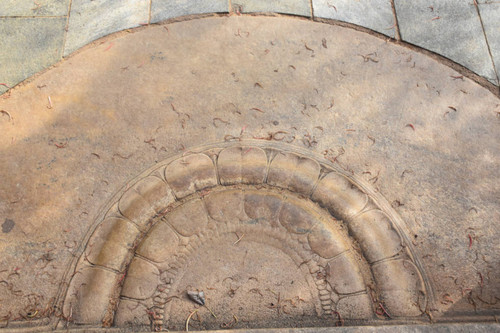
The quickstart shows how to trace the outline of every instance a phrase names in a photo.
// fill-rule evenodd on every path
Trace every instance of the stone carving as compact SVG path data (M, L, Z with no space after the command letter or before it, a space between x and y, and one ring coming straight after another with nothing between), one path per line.
M129 325L150 325L155 331L179 323L176 315L194 304L179 295L183 288L205 290L209 304L230 306L232 298L251 309L260 307L260 311L248 310L250 320L262 319L271 322L275 315L329 318L335 313L345 320L375 321L385 314L376 310L380 306L393 317L413 317L421 315L426 310L428 293L423 271L398 227L376 201L352 179L328 163L294 151L288 146L250 142L203 149L160 163L118 196L89 238L69 285L64 303L64 312L78 324ZM281 267L274 271L258 258L270 255ZM241 266L237 268L214 258L213 252ZM258 269L269 270L268 275L259 275ZM295 286L285 286L290 276ZM274 280L282 284L271 289ZM222 267L203 267L211 263ZM208 285L185 285L189 282Z

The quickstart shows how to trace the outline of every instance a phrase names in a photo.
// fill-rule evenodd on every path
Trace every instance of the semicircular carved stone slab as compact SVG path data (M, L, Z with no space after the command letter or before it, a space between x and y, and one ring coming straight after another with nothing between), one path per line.
M210 150L210 156L214 156L215 164L207 154L197 153L172 159L138 180L113 203L107 217L100 222L90 239L69 286L64 305L65 313L77 308L77 323L95 324L109 321L118 308L115 323L147 322L139 313L125 313L131 304L153 304L155 315L154 325L163 325L165 315L163 307L178 276L189 263L189 254L206 242L219 235L227 235L228 247L245 245L265 238L261 230L267 230L268 246L286 242L294 250L288 254L300 270L306 272L308 284L317 294L317 312L327 314L337 311L345 318L358 319L374 318L373 307L366 287L367 283L376 285L374 290L389 312L395 317L418 316L426 303L426 294L421 272L410 258L411 245L403 242L388 214L376 206L362 188L326 162L321 162L286 149L278 151L275 144L271 146L238 143L220 150ZM326 175L320 179L320 170L326 170ZM268 167L267 156L274 156ZM133 251L137 254L131 262ZM126 276L121 273L126 268Z

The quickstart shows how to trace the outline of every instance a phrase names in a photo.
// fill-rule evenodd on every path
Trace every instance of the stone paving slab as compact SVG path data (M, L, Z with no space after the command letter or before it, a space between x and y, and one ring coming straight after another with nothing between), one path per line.
M361 0L357 1L347 0L312 0L314 12L314 17L333 19L358 25L371 29L391 37L395 37L395 24L390 0Z
M61 59L63 40L64 27L66 22L66 18L0 18L0 82L12 86L32 75L46 68ZM0 88L0 93L4 93L7 89L3 84Z
M149 0L96 0L92 1L82 0L73 0L72 2L68 30L65 43L64 56L66 56L83 46L99 38L124 29L136 27L142 24L147 24L149 20Z
M479 9L487 39L494 62L498 80L500 81L500 2L494 2L483 0L479 2Z
M227 13L229 10L229 3L225 0L205 0L201 1L191 0L153 0L151 4L151 22L156 23L168 19L181 16L197 14L214 13Z
M271 0L236 0L231 3L233 8L245 13L260 12L272 12L304 16L311 17L311 11L310 4L308 0L291 0L287 1Z
M2 0L0 3L0 17L3 16L63 16L67 15L70 0L39 0L35 1L31 0Z
M395 6L402 40L408 42L440 54L472 70L498 86L498 83L486 42L478 13L471 1L464 1L444 0L440 1L424 0L407 1L403 0L395 0Z

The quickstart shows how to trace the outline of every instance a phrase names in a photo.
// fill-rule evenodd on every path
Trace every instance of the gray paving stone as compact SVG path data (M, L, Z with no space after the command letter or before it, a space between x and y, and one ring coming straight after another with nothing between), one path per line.
M356 1L350 0L312 0L315 17L333 19L358 25L368 28L389 36L395 37L395 28L392 8L390 0L360 0Z
M147 24L149 19L149 0L73 0L72 2L68 30L64 52L64 57L92 41L117 31L138 26L141 24Z
M311 16L311 11L310 4L308 0L289 0L285 1L273 0L234 0L232 4L233 9L237 9L242 12L246 13L257 12L274 12L279 13L292 14L302 16Z
M476 73L486 78L493 83L498 84L486 43L480 20L472 1L440 0L442 1L422 0L407 1L401 0L394 0L402 39L408 42L430 50L442 55L470 69Z
M497 74L497 78L500 82L500 2L494 3L484 0L480 2L479 8L489 46L492 54Z
M65 24L67 18L0 18L0 82L12 86L51 65L58 61L61 57ZM0 93L6 92L6 87L0 85Z
M36 0L36 4L34 0L0 0L0 16L66 16L67 14L70 0Z
M190 0L152 0L151 11L151 22L154 23L162 21L171 18L188 15L219 12L220 13L227 13L229 10L229 4L227 0L206 0L202 1Z

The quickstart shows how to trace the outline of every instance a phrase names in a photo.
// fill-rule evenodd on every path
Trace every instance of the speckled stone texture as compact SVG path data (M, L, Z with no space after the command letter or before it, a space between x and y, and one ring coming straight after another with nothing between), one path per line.
M498 261L500 229L494 222L500 219L498 170L500 166L499 99L482 87L435 60L390 41L347 28L286 17L253 17L233 15L152 26L94 45L0 99L0 169L2 180L0 184L0 279L1 319L11 314L7 329L32 325L63 329L82 325L130 327L137 329L185 329L185 321L193 310L191 329L218 328L233 321L234 328L309 326L319 327L340 324L339 312L345 325L382 325L388 323L424 323L444 321L491 320L498 314L499 281ZM200 307L188 299L185 291L205 291L208 307Z

